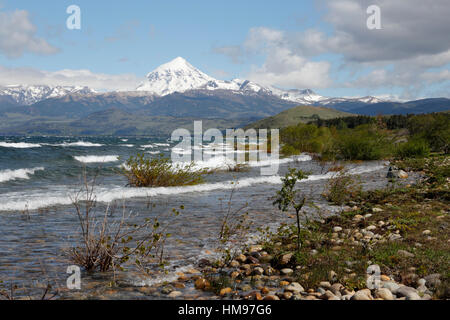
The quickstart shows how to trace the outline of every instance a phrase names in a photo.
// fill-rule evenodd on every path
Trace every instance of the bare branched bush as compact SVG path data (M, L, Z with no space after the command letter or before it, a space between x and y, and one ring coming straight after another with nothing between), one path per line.
M328 201L333 203L337 205L341 205L347 202L356 197L360 194L362 189L361 184L358 180L353 177L345 170L342 168L339 170L335 170L336 174L331 178L325 186L325 189L323 194Z
M252 223L249 219L247 209L248 205L247 203L236 209L233 208L233 197L236 191L237 182L234 186L227 201L226 208L227 209L223 210L224 214L221 221L221 227L218 236L218 241L217 250L222 256L222 263L226 265L245 249L248 239L248 234Z
M71 199L75 209L80 228L78 245L70 249L66 253L74 264L81 266L87 271L98 271L105 272L111 270L115 271L118 269L122 270L125 263L130 262L144 271L148 272L148 265L157 263L163 265L164 244L170 234L166 232L168 226L162 227L158 219L146 219L141 225L130 222L136 220L137 216L127 212L125 205L122 206L122 211L119 217L115 218L115 206L108 204L104 210L98 210L95 192L95 178L90 184L85 175L83 187ZM179 211L174 209L173 214L179 215Z

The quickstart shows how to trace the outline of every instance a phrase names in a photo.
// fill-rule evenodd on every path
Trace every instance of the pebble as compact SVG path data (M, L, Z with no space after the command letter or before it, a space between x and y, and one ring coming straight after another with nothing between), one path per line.
M333 228L333 231L337 233L338 232L342 231L343 230L342 227L337 226Z
M285 288L285 291L292 292L296 294L300 293L305 291L303 287L297 282L293 282Z
M383 282L382 285L383 288L386 288L392 292L390 293L396 294L398 289L402 286L392 281L385 281L387 282Z
M320 297L323 299L331 300L336 297L330 290L326 290L324 294Z
M379 288L381 289L377 289L375 295L376 298L380 298L384 300L394 300L394 297L390 290L386 288Z
M281 272L281 274L286 275L291 275L293 272L293 270L289 268L284 268L280 270Z
M425 286L426 282L426 280L422 278L418 280L417 283L418 286Z
M396 294L401 297L405 297L407 301L408 300L421 300L421 297L418 295L417 290L411 287L406 286L402 286L397 290Z
M224 296L231 293L232 291L232 289L228 287L226 288L221 289L219 294L221 295L219 296Z
M352 296L351 300L373 300L373 298L371 295L370 290L366 289L363 289L358 291Z
M252 256L248 256L246 260L247 263L252 264L258 264L259 262L260 261L256 258Z
M323 281L319 283L320 287L327 289L330 289L331 287L331 286L330 282L326 281Z
M230 267L231 267L235 268L240 266L240 263L238 261L234 260L233 259L230 263Z
M280 264L285 265L289 263L293 255L292 253L287 253L289 254L284 254L281 258Z
M274 295L268 295L264 297L264 300L272 301L276 300L280 300L278 296Z
M380 276L380 280L383 281L390 281L391 280L389 276L383 274Z
M206 288L209 284L209 283L206 279L202 278L200 278L196 280L194 284L196 289L197 289L201 290Z
M340 294L341 290L345 287L343 285L339 283L336 283L332 285L330 290L336 295L338 296L342 295Z
M178 289L183 289L185 288L185 284L183 283L176 282L178 283L174 283L174 287Z
M421 233L424 235L430 235L431 233L431 231L429 230L425 230Z
M169 293L168 296L168 297L174 299L172 298L176 298L182 295L182 292L178 291L173 291Z
M266 287L264 287L260 290L262 294L268 294L270 292L268 288Z
M440 286L441 285L441 281L440 279L441 275L437 273L433 274L431 274L424 277L425 280L429 287L436 288Z
M293 295L293 293L288 291L283 293L283 298L287 300L291 299Z
M263 251L261 250L263 249L261 245L253 245L249 248L249 252L251 253Z
M263 275L264 273L264 269L261 267L255 267L253 270L253 274L256 275Z

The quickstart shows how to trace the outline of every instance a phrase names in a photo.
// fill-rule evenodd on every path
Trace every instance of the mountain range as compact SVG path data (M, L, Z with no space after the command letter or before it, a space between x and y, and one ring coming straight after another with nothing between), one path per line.
M299 105L306 105L312 107L325 107L350 113L375 115L380 114L437 112L450 109L450 99L443 98L412 101L406 103L381 100L375 97L349 98L332 98L319 95L309 89L300 90L296 89L288 90L258 84L248 80L234 79L229 81L219 80L204 73L179 56L149 73L144 81L133 91L98 92L87 87L79 86L32 86L12 85L0 89L0 134L126 134L135 135L170 132L175 129L174 125L189 127L193 119L206 119L211 126L221 128L241 126L279 113Z

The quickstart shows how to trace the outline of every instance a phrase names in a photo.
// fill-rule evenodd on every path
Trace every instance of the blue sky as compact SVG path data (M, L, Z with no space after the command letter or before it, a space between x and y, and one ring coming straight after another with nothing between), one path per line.
M4 25L0 35L0 85L6 85L7 81L36 82L38 77L53 84L60 75L60 70L73 70L64 74L64 85L73 75L73 81L80 81L92 86L101 86L110 80L114 85L105 84L105 89L140 80L155 67L181 55L195 66L214 77L224 79L238 77L286 88L311 88L323 95L335 96L390 95L406 98L429 96L449 96L450 31L445 19L449 6L440 0L431 0L438 7L427 13L427 1L404 1L405 6L393 5L387 0L281 1L108 1L0 0L0 13ZM365 11L370 2L380 5L383 30L368 30L366 24L367 15ZM81 8L81 30L67 30L66 25L66 8L73 3ZM26 33L27 41L18 41L7 32L8 28ZM423 18L417 26L412 23L411 13L423 14ZM84 79L77 70L89 70L88 76ZM417 8L411 9L411 2L417 2ZM443 15L436 20L435 14ZM436 41L429 40L435 35Z

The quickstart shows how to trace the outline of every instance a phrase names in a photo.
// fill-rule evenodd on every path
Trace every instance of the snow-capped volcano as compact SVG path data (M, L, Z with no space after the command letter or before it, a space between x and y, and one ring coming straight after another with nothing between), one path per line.
M19 85L11 85L4 87L0 87L0 96L10 96L17 104L22 105L30 105L41 101L47 99L53 98L57 98L71 94L81 94L85 95L97 92L87 87L79 86L55 86L55 87L44 85L29 86Z
M162 65L147 75L147 80L138 86L137 91L146 91L156 95L163 96L171 94L175 92L186 92L184 91L199 89L211 81L215 81L215 79L207 75L194 67L184 59L179 57L167 63Z
M138 86L137 91L145 91L152 95L163 96L169 95L175 93L181 93L192 90L229 90L237 94L262 94L271 95L287 101L303 104L327 104L335 102L334 98L330 98L319 95L309 89L300 90L296 89L289 90L285 90L271 86L264 86L247 80L235 79L229 81L219 80L208 75L193 66L182 57L177 58L160 66L156 69L148 74L146 80ZM374 103L380 101L372 97L366 97L360 102Z

